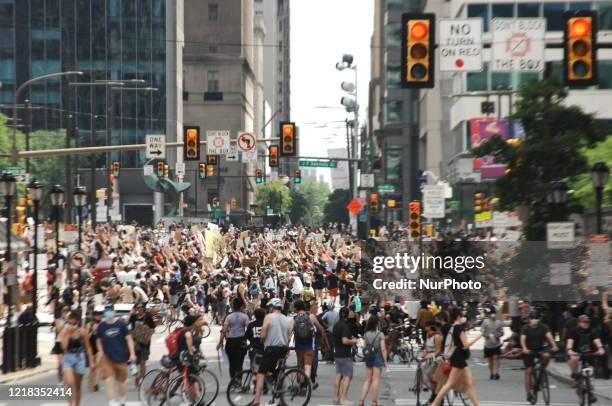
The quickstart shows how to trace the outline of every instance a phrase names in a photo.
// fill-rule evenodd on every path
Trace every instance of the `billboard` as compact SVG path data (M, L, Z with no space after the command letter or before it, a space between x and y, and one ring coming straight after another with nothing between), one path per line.
M491 138L496 135L500 135L504 139L510 138L510 124L509 120L503 119L497 119L490 117L474 118L470 119L470 139L472 148L477 147ZM472 164L474 170L480 170L482 178L494 178L503 176L505 173L505 165L494 162L493 156L485 156L480 158L474 158Z

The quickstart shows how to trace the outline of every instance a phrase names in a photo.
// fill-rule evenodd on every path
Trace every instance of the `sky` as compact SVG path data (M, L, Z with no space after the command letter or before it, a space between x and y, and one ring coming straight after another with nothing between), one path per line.
M370 75L370 39L372 34L374 14L374 0L291 0L291 119L299 126L300 144L300 155L305 156L327 157L327 148L346 147L345 117L353 118L353 114L346 112L340 104L341 97L347 94L339 87L342 81L354 81L355 75L353 71L347 69L341 72L335 69L336 63L342 60L342 55L348 53L353 55L358 74L358 95L360 106L360 121L363 125L367 111L368 91ZM330 106L334 109L322 109L317 106Z

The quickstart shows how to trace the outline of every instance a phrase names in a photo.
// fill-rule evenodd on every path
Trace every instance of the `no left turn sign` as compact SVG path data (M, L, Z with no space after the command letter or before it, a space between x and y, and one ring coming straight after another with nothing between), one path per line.
M253 134L247 132L239 134L237 141L237 147L239 151L246 152L250 152L254 150L256 145L256 140Z
M78 269L85 267L87 264L87 258L85 254L81 251L76 251L71 255L70 260L70 262L71 266L75 268L80 268Z

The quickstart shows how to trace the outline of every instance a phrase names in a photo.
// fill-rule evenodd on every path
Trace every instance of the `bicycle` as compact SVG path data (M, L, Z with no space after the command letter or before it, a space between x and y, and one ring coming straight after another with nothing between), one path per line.
M596 398L593 392L593 387L592 382L594 371L591 361L596 354L590 353L580 353L580 383L576 389L579 398L580 406L589 406L596 402Z
M425 391L426 387L424 381L423 364L427 361L421 358L416 360L417 364L417 369L415 375L414 384L409 390L414 393L416 398L416 406L422 406L421 399L421 393ZM427 403L425 402L423 405Z
M200 405L204 398L205 394L205 384L203 379L198 374L199 365L197 356L191 356L188 352L184 351L180 356L180 361L183 366L180 375L170 380L167 387L165 400L168 405L173 406L196 406Z
M537 403L538 391L542 392L543 399L546 405L550 405L550 390L547 370L545 366L542 364L541 359L542 352L537 352L535 359L535 364L533 368L533 371L530 377L530 383L529 402L534 405Z
M303 406L307 405L312 394L312 388L310 380L297 366L286 367L286 357L278 361L276 372L272 373L266 374L265 379L264 393L268 392L271 397L270 401L265 403L274 404L278 400L285 406ZM249 406L253 404L256 392L256 372L250 369L242 371L232 378L227 388L227 399L230 405L235 406Z

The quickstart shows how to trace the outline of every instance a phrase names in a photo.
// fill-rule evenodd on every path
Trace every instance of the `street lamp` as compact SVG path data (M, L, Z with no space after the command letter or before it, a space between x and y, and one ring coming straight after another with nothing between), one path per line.
M595 163L591 170L592 182L596 192L596 234L602 234L602 211L603 191L608 182L609 176L609 169L604 161L600 161Z
M8 269L11 259L11 201L16 191L16 182L15 178L11 173L5 172L0 178L0 191L5 199L6 221L6 243L4 269L5 279L4 283L7 288L8 303L8 311L3 340L3 364L2 368L4 374L11 370L15 370L16 365L14 352L10 350L11 346L9 343L15 344L9 337L12 317L12 290L15 284L15 275L11 275L9 280ZM14 268L12 271L15 272Z
M58 183L51 188L50 192L51 202L54 209L55 221L55 240L56 250L55 257L56 273L59 269L59 233L60 211L63 205L65 200L65 195L64 190Z
M87 189L83 186L78 186L73 190L73 195L74 203L77 208L78 212L78 247L79 251L81 250L82 238L82 211L83 207L87 204ZM79 268L78 273L78 284L79 303L81 300L81 268Z
M548 201L553 205L552 209L552 213L554 217L558 220L562 220L562 206L567 202L569 191L569 189L564 181L560 180L556 180L551 182L551 188L548 197Z
M38 236L39 214L39 206L43 191L43 186L39 182L34 179L27 185L27 193L28 199L32 200L34 207L33 217L34 223L34 254L33 287L33 312L36 314L38 302L37 287L38 289L37 282L38 248Z

